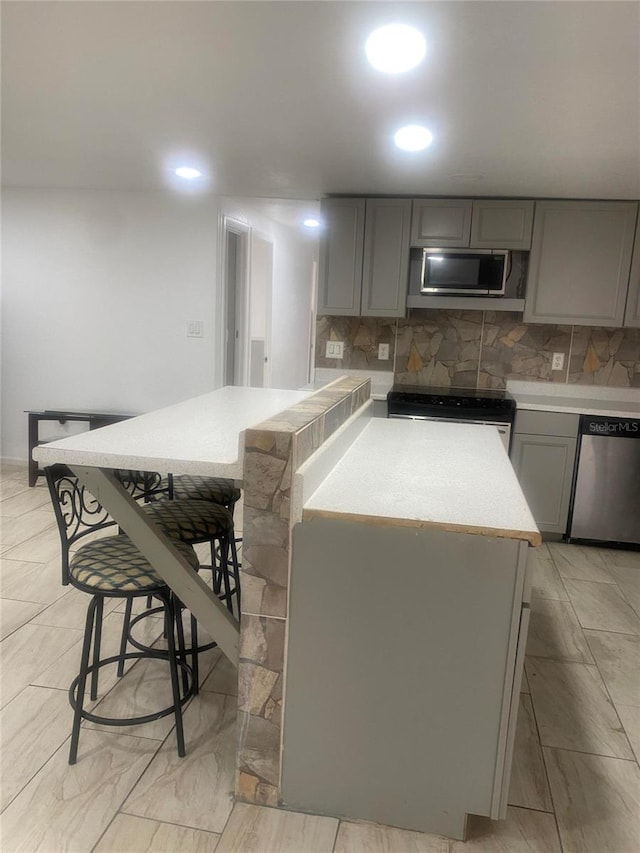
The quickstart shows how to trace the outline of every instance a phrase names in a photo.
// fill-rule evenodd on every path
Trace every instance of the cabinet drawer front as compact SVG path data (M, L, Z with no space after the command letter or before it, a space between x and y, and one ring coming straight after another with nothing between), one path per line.
M577 437L579 424L579 415L575 414L544 411L517 410L515 422L514 432L538 435L555 436Z

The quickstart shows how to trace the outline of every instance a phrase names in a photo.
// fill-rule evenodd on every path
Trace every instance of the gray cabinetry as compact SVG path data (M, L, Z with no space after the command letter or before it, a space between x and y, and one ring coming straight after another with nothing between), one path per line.
M411 199L345 199L325 199L321 205L324 229L321 245L318 296L318 315L403 317L406 310L406 297L408 273Z
M411 245L418 247L450 247L495 248L518 250L530 250L534 202L527 200L478 200L456 199L416 199L413 203L413 211L411 231Z
M479 200L473 202L470 245L473 248L495 248L517 250L529 250L531 246L534 206L534 201L515 200Z
M361 310L362 316L375 316L388 317L405 315L408 278L409 248L409 234L411 214L411 201L407 199L368 199L366 205Z
M636 327L640 327L640 216L636 229L633 258L632 260L624 322L624 326Z
M541 531L562 534L566 532L577 441L579 415L546 412L520 411L517 414L511 452L512 463L536 523Z
M504 819L529 614L526 601L529 548L526 542L397 525L361 523L336 516L305 521L293 529L285 712L283 739L282 799L289 808L320 814L335 814L464 839L467 812ZM394 566L394 582L401 595L389 598L389 566ZM381 692L381 672L386 686Z
M323 233L321 239L318 290L318 314L358 316L360 311L365 213L365 199L327 199L322 202Z
M548 201L536 203L531 254L524 317L525 322L568 323L583 325L622 326L624 316L638 204L629 202Z
M414 199L411 229L411 245L418 247L469 247L471 230L472 201L460 199Z

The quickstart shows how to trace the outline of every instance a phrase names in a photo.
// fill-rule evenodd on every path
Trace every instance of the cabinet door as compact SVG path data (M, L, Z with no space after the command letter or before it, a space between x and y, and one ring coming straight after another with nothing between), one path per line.
M318 290L318 315L358 316L360 312L365 212L365 199L327 199L322 202L321 209L323 225L323 233L321 239Z
M622 326L628 284L637 208L637 203L615 202L550 202L536 202L532 243L524 318L525 322L564 323L600 326Z
M388 317L405 315L408 280L409 246L409 233L412 201L404 199L367 199L366 210L361 315Z
M411 245L418 247L468 247L470 239L472 204L471 200L455 199L418 199L413 201L413 210L411 230Z
M566 531L577 439L565 437L519 434L514 434L512 450L512 461L522 489L538 527L542 531L564 534Z
M640 215L636 229L633 258L631 268L624 322L624 325L630 327L640 327Z
M472 248L527 250L531 248L534 202L513 200L484 200L473 202L471 236L470 244Z

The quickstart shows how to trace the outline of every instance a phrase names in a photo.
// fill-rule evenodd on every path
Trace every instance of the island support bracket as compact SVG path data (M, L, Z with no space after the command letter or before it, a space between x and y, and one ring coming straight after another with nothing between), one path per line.
M162 531L126 491L109 469L72 465L72 470L91 493L112 516L158 573L195 617L234 666L238 667L239 655L239 624L210 588L189 565Z

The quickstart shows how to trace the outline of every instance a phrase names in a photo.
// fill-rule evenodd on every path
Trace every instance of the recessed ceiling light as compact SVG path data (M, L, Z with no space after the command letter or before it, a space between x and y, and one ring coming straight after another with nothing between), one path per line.
M397 147L409 151L419 151L428 147L433 142L433 134L426 128L419 125L408 125L399 129L394 136L394 141Z
M425 55L426 49L425 39L417 29L411 26L402 24L391 24L376 29L368 38L365 45L365 49L368 60L377 70L393 74L407 71L419 64Z
M202 172L195 168L194 167L180 167L175 169L175 174L179 177L186 179L191 180L202 177Z
M320 221L315 218L308 218L303 221L303 225L308 228L318 228L320 225Z

